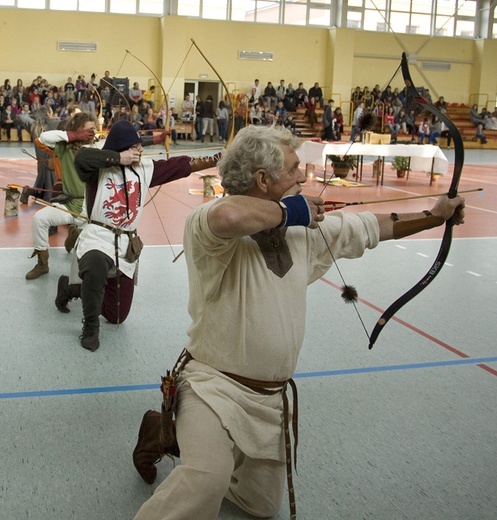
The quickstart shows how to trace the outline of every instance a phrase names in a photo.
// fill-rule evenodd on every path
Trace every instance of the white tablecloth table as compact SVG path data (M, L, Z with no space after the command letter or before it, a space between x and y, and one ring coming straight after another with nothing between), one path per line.
M381 176L377 177L377 182L383 184L384 163L386 157L405 156L411 159L410 166L411 170L430 172L430 185L435 174L445 174L448 170L448 159L438 146L431 145L403 144L363 144L358 142L350 143L334 143L305 141L297 151L299 157L302 163L322 166L326 170L326 155L343 155L372 156L380 158L382 162L381 169Z

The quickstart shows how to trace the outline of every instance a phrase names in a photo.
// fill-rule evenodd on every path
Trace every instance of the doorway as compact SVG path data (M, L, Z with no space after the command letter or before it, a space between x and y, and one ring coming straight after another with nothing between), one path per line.
M213 99L214 108L218 107L219 100L222 99L222 86L219 81L208 81L186 80L185 79L183 96L189 95L195 106L197 94L203 101L209 95L211 95ZM182 101L177 108L180 109Z

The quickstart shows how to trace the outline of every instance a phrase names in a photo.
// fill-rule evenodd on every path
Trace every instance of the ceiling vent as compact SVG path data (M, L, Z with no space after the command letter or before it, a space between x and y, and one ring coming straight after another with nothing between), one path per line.
M423 70L438 71L450 71L451 69L451 64L446 62L424 61L423 60L422 66Z
M239 51L239 59L242 60L268 61L273 61L273 52L257 51Z
M64 51L87 52L97 52L97 44L92 42L84 42L62 41L58 41L58 45L57 47L59 51Z

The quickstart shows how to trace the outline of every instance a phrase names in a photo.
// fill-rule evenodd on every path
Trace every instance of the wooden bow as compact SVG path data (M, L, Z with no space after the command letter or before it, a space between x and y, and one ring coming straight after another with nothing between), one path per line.
M432 266L421 280L389 306L377 322L369 338L369 349L372 349L376 340L386 324L395 314L400 309L421 292L432 282L442 269L449 253L452 240L452 232L454 223L452 218L447 220L445 230L439 252ZM414 85L410 75L406 53L403 53L401 64L402 72L408 95L417 103L436 116L446 124L454 142L454 151L455 155L454 166L454 171L450 186L447 194L450 199L456 197L464 163L464 147L461 135L458 130L449 118L432 105L424 98L420 94Z

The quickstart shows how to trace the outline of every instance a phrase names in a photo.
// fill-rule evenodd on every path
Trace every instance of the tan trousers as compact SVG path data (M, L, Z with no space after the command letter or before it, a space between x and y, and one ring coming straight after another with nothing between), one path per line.
M145 502L136 515L134 520L216 520L224 497L250 514L262 518L276 515L280 508L286 479L285 463L269 460L258 460L249 458L238 449L214 412L191 389L188 384L184 384L181 388L178 402L177 423L178 441L181 453L181 462L157 488L151 498Z

